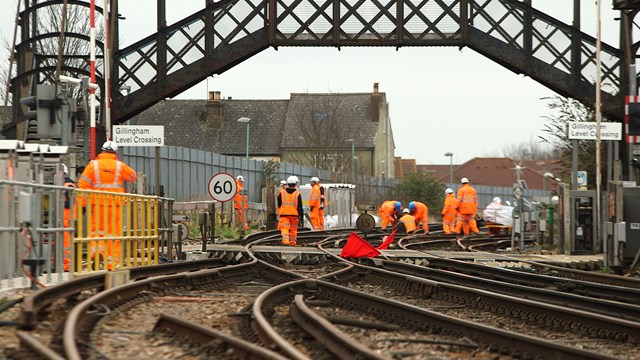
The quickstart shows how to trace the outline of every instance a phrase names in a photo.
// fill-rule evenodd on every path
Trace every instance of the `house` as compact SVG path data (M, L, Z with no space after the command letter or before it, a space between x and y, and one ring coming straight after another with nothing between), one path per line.
M548 177L544 177L545 172L549 172L553 174L559 173L561 167L557 161L518 161L508 158L483 158L477 157L459 165L453 165L451 168L453 176L453 185L457 185L462 177L467 177L472 185L480 185L500 187L512 187L518 178L517 172L520 172L520 178L526 182L527 188L535 190L544 190L542 189L552 190L557 188L557 183ZM449 171L450 165L417 165L419 171L430 173L437 179L443 183L448 184L450 175ZM545 180L546 184L542 185Z
M223 99L218 92L211 93L208 100L168 100L155 105L130 121L131 125L165 125L165 144L186 147L228 155L244 157L248 151L250 159L283 161L336 171L361 175L394 177L393 157L395 149L385 93L380 91L376 82L372 93L291 93L289 100L249 100Z
M408 175L408 174L418 172L418 171L415 159L404 159L400 157L394 157L394 161L395 175L396 178L402 178Z

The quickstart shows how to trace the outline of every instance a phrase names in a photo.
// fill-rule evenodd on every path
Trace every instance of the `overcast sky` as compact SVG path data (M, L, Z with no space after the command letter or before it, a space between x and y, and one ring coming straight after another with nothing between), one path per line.
M543 134L544 116L551 114L547 107L548 101L542 99L555 93L531 79L510 71L468 48L423 47L413 48L341 48L294 48L282 47L277 50L270 48L222 74L217 75L181 94L176 98L189 99L206 98L207 91L221 91L223 97L238 99L288 99L291 92L372 92L375 81L379 83L380 91L386 93L390 108L390 116L396 148L395 154L404 158L415 158L418 164L448 164L449 160L443 153L452 152L454 164L460 164L476 156L499 155L507 146L534 141ZM155 0L120 1L120 13L127 18L121 22L121 38L125 46L155 32ZM203 8L204 0L167 0L167 17L170 24ZM558 19L571 24L571 0L532 0L535 7ZM603 41L617 47L619 23L613 19L619 15L611 9L611 1L602 1L602 21ZM0 36L11 41L16 0L0 0ZM582 1L582 30L595 37L596 1ZM7 61L4 53L1 61Z

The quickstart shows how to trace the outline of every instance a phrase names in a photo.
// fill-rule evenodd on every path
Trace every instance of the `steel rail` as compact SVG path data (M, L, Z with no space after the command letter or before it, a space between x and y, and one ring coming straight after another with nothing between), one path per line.
M41 359L52 360L65 360L65 358L48 347L41 342L37 339L26 332L19 331L15 334L19 339L22 347L27 348L32 352L38 355Z
M633 321L640 321L640 306L636 305L589 297L581 295L504 282L498 280L486 279L475 276L467 275L444 270L428 268L421 266L380 259L376 261L375 265L395 273L415 276L419 278L434 280L444 283L485 290L490 292L528 299L548 304L553 304L618 319Z
M384 360L386 358L378 354L355 340L340 330L325 318L317 314L306 305L303 294L295 294L294 301L290 306L290 314L295 323L312 336L319 342L326 345L327 350L340 359L351 360L369 359L374 360Z
M571 269L542 262L520 259L504 254L490 252L491 254L503 260L508 261L520 262L528 264L536 268L551 270L557 277L603 284L608 285L623 287L640 289L640 279L588 271L579 270L575 269ZM398 245L404 249L408 249L413 246L419 246L422 242L417 242L405 244L401 239ZM421 251L431 256L438 257L423 251ZM445 258L437 257L445 261ZM476 251L481 253L487 251Z
M626 303L640 305L640 289L617 286L565 278L560 278L543 274L534 274L526 272L498 267L492 267L451 259L430 259L427 267L453 271L476 276L517 284L542 288L556 288L560 291Z
M95 290L99 291L104 288L105 278L105 273L100 272L98 273L79 276L71 280L41 289L30 295L24 298L24 304L20 316L20 326L27 329L35 327L37 319L40 313L58 299L68 298L87 290ZM138 280L154 276L158 276L182 272L187 272L219 267L226 266L220 259L209 259L197 261L164 264L142 267L130 268L130 279L134 280Z
M526 309L525 313L537 319L559 319L566 324L575 324L577 328L587 329L607 338L636 343L640 343L640 306L589 298L582 296L511 284L438 270L410 264L380 259L361 259L366 265L356 264L352 267L317 279L338 283L354 281L361 277L370 278L377 283L414 294L417 292L424 295L435 296L440 294L451 299L460 298L482 299L472 304L489 309L512 309L512 311L522 313L521 309ZM334 242L329 239L317 247L341 261L347 261L325 250L322 245Z
M200 325L169 315L161 314L153 330L156 331L165 329L187 337L190 341L194 341L204 346L218 340L233 349L234 353L238 359L255 360L287 360L287 358L269 350L244 340L204 326Z
M254 280L261 277L267 279L274 284L281 283L301 278L299 276L277 268L273 269L266 267L254 258L251 262L214 269L203 270L189 273L162 276L126 284L103 291L87 299L75 306L69 314L65 322L63 334L63 343L66 355L71 360L81 360L81 353L78 346L78 341L88 336L93 326L103 315L88 311L98 305L103 308L113 309L118 307L130 300L148 293L160 291L164 288L172 288L180 286L202 286L214 283L223 285L232 279L239 279Z
M265 313L273 313L272 307L292 300L295 294L311 293L315 299L330 300L333 306L341 305L348 308L369 309L376 309L375 314L391 323L395 323L407 328L428 331L432 329L458 334L465 336L476 342L489 351L495 351L521 358L551 358L568 360L573 359L614 359L608 356L562 345L538 338L510 332L476 323L458 319L414 306L364 293L325 281L309 279L294 281L276 286L261 294L253 304L253 313L257 330L269 341L295 359L303 359L307 358L280 336L270 323Z

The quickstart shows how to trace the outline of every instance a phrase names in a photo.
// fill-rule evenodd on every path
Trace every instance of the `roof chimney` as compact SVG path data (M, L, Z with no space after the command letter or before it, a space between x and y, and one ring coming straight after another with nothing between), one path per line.
M379 92L379 83L375 82L373 86L373 92L374 94L378 94Z
M214 92L212 91L208 91L208 101L212 101L214 98Z
M208 94L208 101L220 101L220 91L209 91Z

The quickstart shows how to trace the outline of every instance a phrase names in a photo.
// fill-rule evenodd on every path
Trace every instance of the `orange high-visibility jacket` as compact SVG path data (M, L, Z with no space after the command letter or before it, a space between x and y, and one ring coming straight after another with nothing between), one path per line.
M387 214L389 216L394 216L396 211L395 209L395 205L396 201L394 200L389 200L391 201L387 201L383 202L383 203L379 209L379 213L383 214Z
M245 195L241 195L240 193L243 189L243 182L241 182L237 180L235 180L237 185L237 188L236 193L234 197L234 209L238 210L243 208L242 202L244 197L244 208L245 210L249 208L248 203L248 197L245 193Z
M463 215L475 215L477 210L478 203L477 202L477 193L475 189L468 184L463 184L458 191L457 196L458 205L459 213Z
M302 215L302 202L300 193L297 189L289 187L287 188L278 195L277 202L280 216L298 216Z
M118 160L116 153L106 152L102 152L86 166L78 182L78 188L83 189L97 190L110 192L121 193L125 193L124 182L132 182L137 179L137 175L135 171L123 162Z
M309 208L312 209L319 209L321 202L321 195L320 186L316 184L312 186L311 192L309 200Z
M409 233L417 229L416 222L416 218L413 216L409 214L405 214L398 220L401 222L405 225L406 231L406 233Z
M415 207L415 211L412 215L415 217L416 221L422 221L423 225L428 223L428 207L423 203L416 201L414 201Z
M453 221L456 219L457 213L458 202L454 195L451 193L452 194L447 194L445 199L443 208L441 213L444 215L442 219L449 221Z

